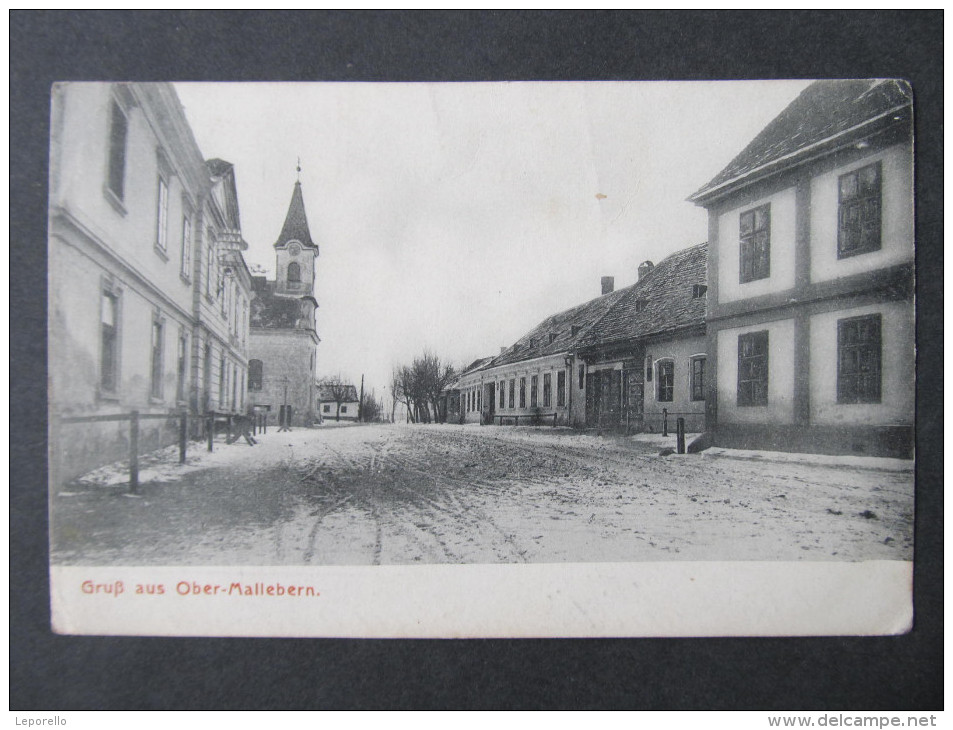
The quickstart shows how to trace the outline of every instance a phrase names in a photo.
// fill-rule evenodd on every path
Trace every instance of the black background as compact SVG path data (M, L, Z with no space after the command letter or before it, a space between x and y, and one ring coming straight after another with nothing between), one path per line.
M10 14L11 112L11 586L11 709L340 709L344 708L889 709L942 709L942 164L943 12L348 12L63 12L15 11ZM399 81L818 78L823 77L899 77L911 80L915 94L917 168L918 440L915 575L916 627L907 636L864 638L529 640L329 640L104 638L55 636L49 630L45 392L47 146L50 83L55 80L274 80Z

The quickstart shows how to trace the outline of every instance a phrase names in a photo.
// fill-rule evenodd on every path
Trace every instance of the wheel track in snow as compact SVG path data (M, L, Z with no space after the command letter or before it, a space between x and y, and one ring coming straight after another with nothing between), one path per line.
M391 457L398 467L419 474L428 480L433 480L434 487L446 502L441 502L431 496L417 492L406 486L394 484L394 486L415 500L428 504L433 508L467 527L474 528L487 527L498 533L508 547L514 558L525 563L527 550L520 546L513 535L507 533L489 517L485 511L474 505L463 505L450 487L466 488L489 485L481 481L465 480L445 475L434 476L403 461Z
M360 482L350 493L354 506L368 513L375 524L374 564L380 564L383 551L383 534L385 525L401 536L413 543L425 554L433 552L433 547L419 537L417 530L421 530L433 537L438 549L449 562L459 562L459 557L444 544L442 537L420 527L412 519L413 515L400 505L387 503L378 496L377 472L375 468L380 460L386 462L387 456L378 457L380 450L373 444L366 444L371 450L368 461L363 461L356 457L351 456L324 442L323 446L335 457L334 465L328 464L328 478L335 479L339 490L346 490L347 486L342 484L333 470L337 469L351 472ZM406 513L405 517L398 517L398 509ZM393 519L382 518L382 513L391 515ZM397 483L391 482L388 487L393 488ZM416 530L408 527L408 523L414 526ZM363 472L363 480L359 474Z
M434 539L446 558L452 562L459 562L460 558L446 545L445 536L439 533L439 519L435 524L427 525L425 519L434 517L425 510L445 515L454 523L461 524L469 529L487 527L499 535L514 559L525 562L526 550L517 543L514 536L507 533L488 517L483 510L471 505L464 506L454 493L454 488L471 488L475 483L499 493L499 486L484 480L475 481L456 478L445 474L435 475L421 468L409 457L391 453L392 442L382 444L371 442L361 445L369 448L370 454L352 456L325 442L322 447L335 458L330 463L326 460L311 468L307 476L313 476L323 465L329 478L336 478L334 470L349 470L356 475L359 471L369 476L361 481L364 485L353 492L353 505L369 513L377 524L377 534L381 536L381 511L392 513L393 520L385 522L403 537L408 538L426 552L430 552L426 543L416 534L416 530L422 531ZM370 493L376 492L372 486L387 469L416 474L428 482L433 481L435 494L431 496L408 486L395 479L386 482L386 487L393 495L401 494L407 497L404 501L416 507L413 512L400 503L386 504ZM423 450L425 459L433 442L431 438L415 434L410 438L416 451ZM376 560L380 559L382 539L378 539L375 554ZM417 530L408 529L407 524L413 525ZM403 517L398 516L398 511L404 513ZM346 488L338 483L338 489Z

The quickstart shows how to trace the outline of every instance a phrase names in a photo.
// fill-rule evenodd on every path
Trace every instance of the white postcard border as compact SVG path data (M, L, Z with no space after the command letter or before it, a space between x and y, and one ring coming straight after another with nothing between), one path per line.
M53 630L63 634L244 637L457 638L890 635L910 631L913 620L911 561L814 562L668 562L493 565L363 566L107 567L51 566L51 605Z

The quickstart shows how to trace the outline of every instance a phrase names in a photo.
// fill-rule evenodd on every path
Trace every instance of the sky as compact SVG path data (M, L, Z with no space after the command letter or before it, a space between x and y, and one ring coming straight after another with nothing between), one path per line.
M600 295L600 277L614 275L616 289L635 283L638 265L707 240L707 213L685 199L717 174L809 83L802 81L652 82L352 83L175 83L202 155L225 159L235 166L246 260L275 274L274 248L290 201L298 164L311 235L320 248L316 277L319 376L340 374L356 384L366 375L366 386L388 401L391 366L409 362L427 348L457 367L498 352L546 317Z

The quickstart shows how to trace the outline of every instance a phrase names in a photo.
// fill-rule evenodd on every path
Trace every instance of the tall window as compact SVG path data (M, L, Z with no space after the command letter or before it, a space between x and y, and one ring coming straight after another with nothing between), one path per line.
M232 328L229 319L231 303L232 289L232 283L230 279L220 274L221 308L221 313L225 318L230 333Z
M543 407L547 408L551 406L551 373L545 373L543 376Z
M151 382L150 395L154 398L162 398L163 364L164 322L157 312L153 317L152 327L151 348Z
M212 294L213 281L215 277L215 246L212 228L207 228L205 239L206 263L206 272L205 293L207 297L211 298Z
M218 400L219 408L224 408L227 389L227 370L225 358L223 354L220 359L219 380L219 385Z
M509 384L509 408L515 408L515 379L510 379Z
M866 316L838 320L838 359L837 382L837 402L841 404L874 403L881 403L881 314L875 314Z
M297 262L292 262L288 264L287 271L287 279L289 283L300 283L301 279L300 266Z
M564 407L566 403L566 373L563 369L557 372L557 407Z
M691 397L693 401L698 401L705 400L705 393L704 386L706 357L696 357L691 360Z
M211 390L212 368L212 347L210 343L206 342L204 350L203 377L203 400L204 398L203 408L208 411L211 407Z
M538 375L533 375L531 378L531 383L530 404L532 408L536 408L538 405Z
M189 216L183 216L182 239L181 273L184 278L191 278L192 273L191 269L192 263L192 225Z
M522 376L519 380L519 408L526 408L526 378Z
M258 391L262 390L263 376L263 361L256 359L251 359L248 364L248 387L249 391Z
M118 295L110 291L103 291L101 297L101 368L100 385L103 392L111 394L116 393L118 382L118 344L119 304Z
M157 194L157 201L156 246L163 251L167 251L168 239L168 185L161 172L158 177Z
M584 366L580 365L578 369L578 388L581 389L584 387Z
M740 282L745 283L770 277L770 204L766 204L740 214Z
M501 381L499 384L499 408L501 409L505 408L506 381Z
M881 163L877 162L839 177L838 242L838 259L881 249Z
M110 192L121 201L124 197L125 164L128 123L126 115L117 102L113 101L111 107L108 168L107 186Z
M657 400L661 402L672 402L674 393L674 361L670 360L662 360L657 363L657 369L658 373L657 382Z
M738 383L737 406L764 406L768 404L768 330L738 335Z
M180 331L178 342L177 365L177 380L176 397L179 402L185 401L186 397L187 365L188 337L183 331Z
M185 215L182 218L182 275L187 279L192 279L192 219Z

